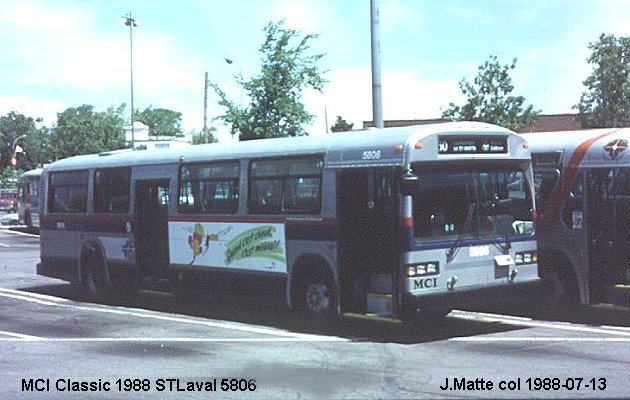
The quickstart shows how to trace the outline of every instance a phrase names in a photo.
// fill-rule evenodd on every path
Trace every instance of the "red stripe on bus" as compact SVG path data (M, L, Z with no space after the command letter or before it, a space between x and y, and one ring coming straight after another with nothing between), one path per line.
M401 226L404 228L412 228L413 226L413 217L404 217L402 218L401 219Z
M49 213L45 215L39 215L42 222L70 221L75 222L75 221L84 222L135 222L135 216L126 214L116 215L106 215L92 214L88 215L84 214L68 213L57 213L51 214Z
M551 229L553 222L557 220L567 197L571 189L580 164L584 158L588 150L594 143L607 136L620 131L620 128L597 136L584 141L576 148L571 157L565 171L562 176L558 190L554 191L549 201L548 207L541 219L539 227L540 231L547 231Z

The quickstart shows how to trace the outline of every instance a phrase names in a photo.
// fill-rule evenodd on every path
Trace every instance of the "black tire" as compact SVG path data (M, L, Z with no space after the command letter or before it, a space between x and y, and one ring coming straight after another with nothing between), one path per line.
M331 277L320 269L306 268L305 273L301 273L297 279L296 292L294 296L294 309L311 320L316 321L333 321L337 316L337 306L335 286Z
M543 297L544 305L549 306L556 306L573 307L579 305L579 298L576 281L572 274L564 272L564 269L560 267L555 266L546 268L542 276L544 284L544 292Z
M111 288L107 281L104 262L102 257L97 251L90 251L83 257L82 266L82 278L81 285L84 298L89 301L100 302L109 298L111 294Z
M32 218L31 217L30 211L26 211L24 217L24 222L27 227L28 230L31 231L33 230Z

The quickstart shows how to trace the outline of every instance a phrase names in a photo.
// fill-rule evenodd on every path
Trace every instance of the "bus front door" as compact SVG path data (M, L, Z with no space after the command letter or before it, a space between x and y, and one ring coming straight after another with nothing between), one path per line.
M168 285L168 265L169 261L168 244L168 208L169 180L164 180L136 181L136 206L135 210L136 226L135 233L137 261L141 280L141 286L146 287L157 288Z
M372 294L380 298L392 297L395 291L395 286L398 262L397 251L399 221L397 179L400 174L399 170L386 168L378 169L366 168L340 171L337 176L337 198L339 234L339 272L342 312L353 312L364 313L369 310L368 299ZM376 291L374 287L378 287L378 293L371 293Z

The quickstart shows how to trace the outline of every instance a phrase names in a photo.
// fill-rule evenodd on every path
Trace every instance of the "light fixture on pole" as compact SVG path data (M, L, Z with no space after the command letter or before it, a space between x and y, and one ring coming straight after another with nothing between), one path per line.
M13 140L13 141L11 145L11 150L10 165L13 167L17 167L17 154L20 153L24 153L24 150L22 146L18 145L19 141L24 139L28 136L26 135L22 135Z
M133 28L139 26L136 20L132 18L131 11L126 15L121 17L121 21L127 26L129 27L130 47L130 85L131 107L131 137L132 149L135 149L135 130L134 126L135 122L134 103L134 96L133 73Z

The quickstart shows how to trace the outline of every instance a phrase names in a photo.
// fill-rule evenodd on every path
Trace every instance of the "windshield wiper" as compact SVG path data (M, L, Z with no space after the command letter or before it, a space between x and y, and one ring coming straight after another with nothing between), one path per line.
M497 248L499 248L503 254L508 254L508 253L511 248L511 243L509 239L509 236L510 235L506 234L503 236L504 240L501 240L502 236L495 235L492 237L493 241L493 245L497 246Z
M462 227L461 231L456 240L449 248L446 253L447 259L447 263L450 263L453 259L457 251L460 247L460 243L466 233L468 233L468 229L471 222L474 214L478 203L474 202L469 205L467 216L463 226Z

